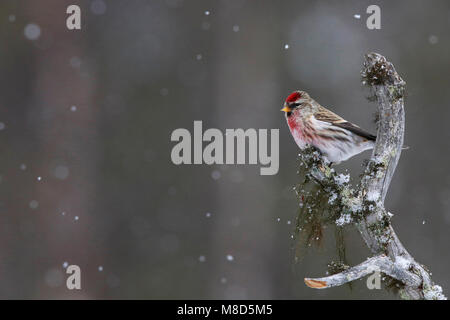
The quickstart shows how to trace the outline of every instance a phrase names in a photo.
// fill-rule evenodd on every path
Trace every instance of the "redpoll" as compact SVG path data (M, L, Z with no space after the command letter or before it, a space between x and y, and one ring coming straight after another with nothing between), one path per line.
M287 97L283 110L292 135L298 146L302 149L310 145L318 149L326 160L332 163L338 163L364 151L373 148L376 136L370 134L363 130L359 127L345 120L339 116L323 107L314 100L305 91L295 91Z

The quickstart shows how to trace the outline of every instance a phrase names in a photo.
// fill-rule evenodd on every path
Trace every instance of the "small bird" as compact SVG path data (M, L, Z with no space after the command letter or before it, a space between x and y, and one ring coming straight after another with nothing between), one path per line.
M302 149L310 145L319 150L324 158L332 165L333 163L337 164L348 159L357 154L374 147L376 136L368 133L359 127L345 120L334 113L323 107L313 99L304 91L295 91L288 96L281 111L284 111L288 125L296 143Z

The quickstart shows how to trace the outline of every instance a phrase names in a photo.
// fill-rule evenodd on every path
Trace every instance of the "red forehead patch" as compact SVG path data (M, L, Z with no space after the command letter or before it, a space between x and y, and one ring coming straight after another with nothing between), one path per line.
M297 101L301 96L299 92L294 92L292 93L287 97L286 101L287 103L291 103Z

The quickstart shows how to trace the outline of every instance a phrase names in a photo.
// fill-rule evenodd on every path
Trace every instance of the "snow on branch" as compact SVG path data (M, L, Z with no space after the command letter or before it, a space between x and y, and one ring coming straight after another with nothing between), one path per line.
M428 270L414 259L407 251L398 238L390 222L392 215L384 207L384 201L402 150L405 124L404 107L404 97L406 90L406 84L396 71L392 63L388 62L384 56L376 53L371 53L365 56L365 62L362 72L363 84L369 86L378 103L377 140L371 157L366 167L359 187L355 190L347 183L342 181L342 175L337 174L324 163L317 151L312 148L304 151L300 156L303 166L308 170L308 175L318 183L322 189L337 205L337 211L341 215L336 221L336 225L351 223L356 226L366 244L374 256L358 265L329 276L320 278L305 278L305 283L311 288L327 288L344 284L365 276L377 270L402 284L400 296L407 299L446 299L440 286L434 284Z

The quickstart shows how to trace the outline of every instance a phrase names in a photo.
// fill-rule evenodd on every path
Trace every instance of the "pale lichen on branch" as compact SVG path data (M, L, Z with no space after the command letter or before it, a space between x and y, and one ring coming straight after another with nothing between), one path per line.
M404 96L406 92L406 84L397 72L392 64L381 55L376 53L371 53L365 56L364 68L361 73L363 83L371 88L378 103L377 132L377 140L371 157L368 162L358 188L353 188L348 182L348 176L339 175L325 163L319 153L313 148L306 149L300 154L301 164L306 172L306 177L316 182L322 195L328 198L328 209L337 227L348 224L352 224L356 226L366 244L375 256L354 267L349 267L341 272L320 278L305 278L305 283L312 288L326 288L344 284L372 273L375 268L384 274L402 284L400 292L400 297L408 299L446 299L442 292L442 288L432 282L429 271L415 260L406 250L395 233L391 223L392 214L385 209L384 202L392 177L394 173L402 150L405 118L404 113ZM306 199L313 208L316 202L323 202L321 199Z

